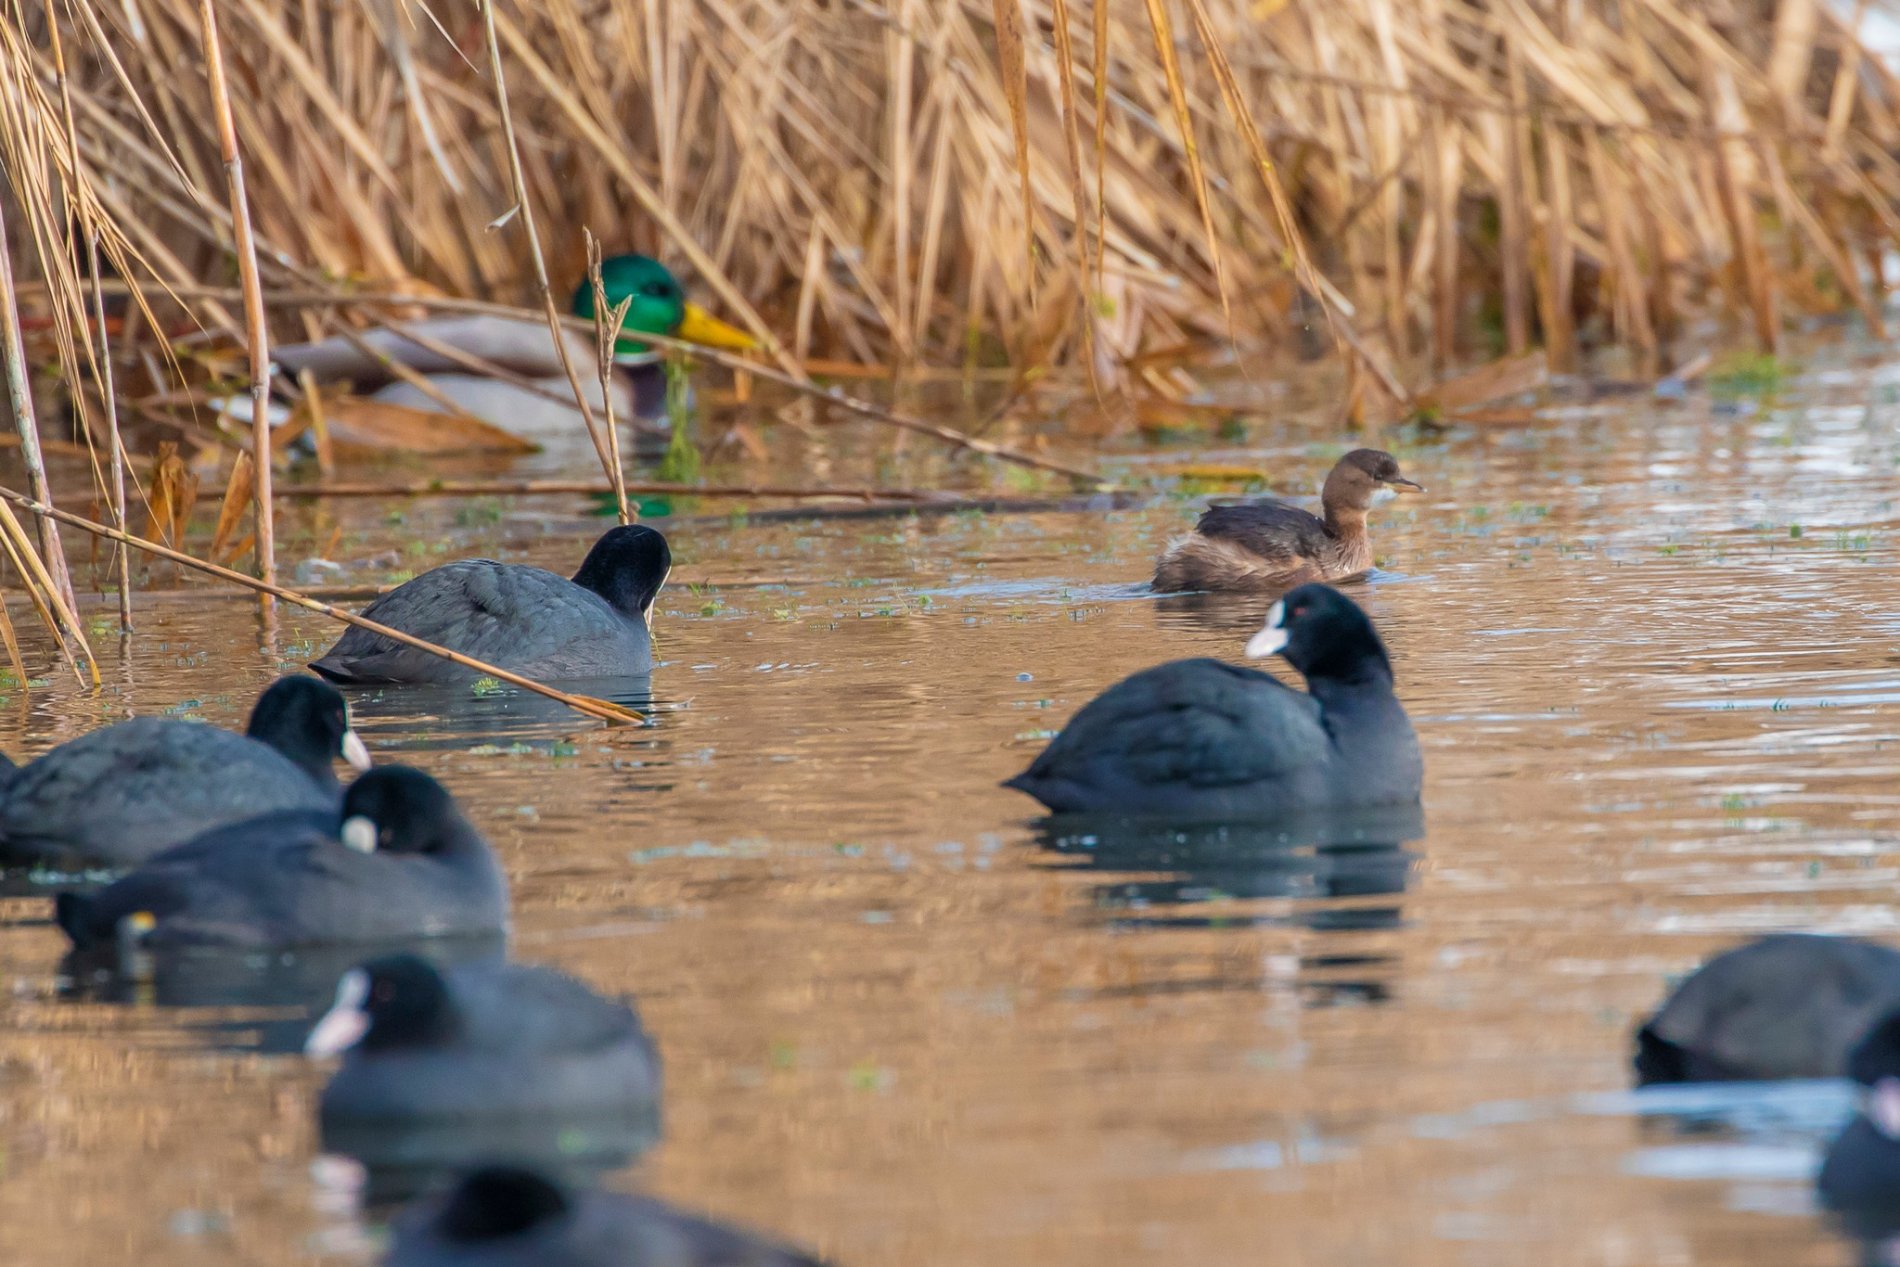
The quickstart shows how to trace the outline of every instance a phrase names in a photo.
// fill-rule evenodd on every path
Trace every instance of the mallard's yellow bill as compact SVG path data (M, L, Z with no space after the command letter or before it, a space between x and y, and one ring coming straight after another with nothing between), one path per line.
M678 338L705 346L734 350L752 350L759 346L757 341L743 331L718 319L695 304L687 303L684 307L684 316L674 335Z

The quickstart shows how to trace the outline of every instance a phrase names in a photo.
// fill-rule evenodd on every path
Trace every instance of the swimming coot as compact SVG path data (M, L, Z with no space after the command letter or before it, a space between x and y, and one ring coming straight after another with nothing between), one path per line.
M94 895L58 894L55 917L79 951L122 943L131 929L138 944L152 949L185 945L283 947L489 934L506 929L508 903L506 881L489 847L434 778L411 768L391 764L371 771L349 785L339 812L285 812L227 826L166 851Z
M1401 476L1398 461L1383 451L1359 448L1343 456L1328 475L1321 492L1323 518L1273 498L1211 508L1202 515L1193 532L1170 543L1157 564L1152 588L1162 592L1222 590L1283 591L1305 582L1342 580L1366 572L1374 562L1366 532L1367 514L1376 491L1383 487L1398 493L1422 493L1422 487Z
M1639 1084L1836 1077L1846 1072L1848 1053L1876 1020L1900 1002L1900 951L1853 938L1805 934L1771 935L1718 954L1683 981L1636 1035L1635 1068Z
M678 1211L652 1198L592 1190L566 1190L533 1171L511 1166L488 1166L470 1173L445 1196L426 1199L398 1215L384 1267L822 1267L820 1260L737 1229Z
M140 717L100 729L68 742L7 775L0 789L0 862L128 867L204 832L262 814L293 810L334 810L340 791L331 763L340 756L358 771L369 768L370 757L360 738L350 729L346 704L333 686L302 674L282 678L262 693L254 706L245 735L179 719Z
M548 968L483 962L444 970L411 953L376 958L346 973L338 987L334 1005L311 1032L305 1050L315 1058L346 1053L342 1065L322 1094L320 1116L326 1135L340 1126L548 1115L657 1120L660 1075L657 1053L631 1007L599 997L581 982Z
M1884 1235L1900 1229L1900 1012L1887 1012L1849 1053L1847 1073L1862 1089L1862 1108L1831 1144L1818 1177L1818 1189L1827 1208L1861 1217L1875 1216Z
M1387 651L1366 615L1345 596L1324 585L1308 583L1275 602L1264 628L1246 645L1249 657L1280 653L1306 677L1310 694L1295 691L1268 674L1205 658L1172 662L1134 674L1084 706L1024 773L1006 782L1059 813L1087 811L1224 818L1257 817L1417 802L1422 780L1421 757L1413 729L1395 693Z
M571 581L541 568L477 559L455 562L428 571L375 600L362 613L364 617L516 673L542 681L639 675L651 671L650 609L670 570L671 556L663 535L647 526L629 525L613 528L598 540ZM354 626L311 668L341 684L416 683L466 683L479 675L473 670Z

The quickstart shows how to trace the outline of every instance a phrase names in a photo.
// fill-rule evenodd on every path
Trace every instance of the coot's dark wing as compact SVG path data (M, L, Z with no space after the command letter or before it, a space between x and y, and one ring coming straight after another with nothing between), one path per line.
M326 812L270 815L230 826L167 851L97 894L61 902L60 921L79 946L108 939L123 918L146 910L158 920L149 938L154 945L282 946L368 942L447 935L480 935L501 930L506 921L506 886L486 849L474 857L387 851L361 853L335 840L336 810Z
M1203 537L1230 542L1252 553L1268 559L1320 558L1329 540L1322 520L1302 509L1274 499L1261 499L1236 505L1213 507L1204 512L1195 529Z
M1258 784L1287 778L1326 755L1330 745L1316 702L1266 674L1208 659L1171 662L1131 676L1086 705L1013 784L1057 810L1101 808L1103 796L1117 808L1187 792Z
M628 1256L622 1261L666 1267L826 1267L822 1261L791 1246L772 1243L740 1228L712 1221L672 1207L648 1196L614 1196L607 1198L615 1203L613 1227L619 1238ZM576 1231L600 1233L607 1230L602 1223L584 1215Z
M137 718L78 737L17 771L0 796L0 861L65 860L115 866L133 865L173 845L220 826L277 811L326 808L335 804L335 794L316 785L305 771L271 746L214 726L165 718Z
M545 569L475 559L448 564L418 576L376 600L362 613L365 617L509 670L539 677L607 676L645 672L651 665L643 625L618 614L599 596ZM327 678L346 683L466 681L475 674L440 658L362 629L352 628L312 668Z
M1643 1082L1774 1079L1839 1076L1845 1072L1847 1054L1869 1026L1900 1002L1900 950L1852 938L1780 933L1718 955L1688 978L1638 1034L1638 1073Z
M630 1008L599 996L579 982L551 970L522 965L475 964L457 968L446 975L457 1025L429 1042L351 1054L322 1095L321 1116L327 1134L352 1122L539 1117L553 1125L569 1120L585 1131L621 1129L637 1140L657 1131L661 1076L656 1049Z
M184 940L249 942L240 930L257 922L260 910L270 907L271 897L298 870L310 844L327 839L337 820L334 809L272 813L220 828L157 854L136 870L91 895L63 893L57 897L57 920L80 951L112 940L122 920L143 912Z
M452 977L458 1008L465 1020L461 1039L472 1050L490 1052L517 1051L579 1053L617 1045L632 1039L647 1043L636 1013L623 1003L600 996L580 982L559 972L517 964L500 969L481 965L455 971Z
M483 1267L670 1267L825 1267L824 1262L793 1247L774 1243L742 1229L700 1217L648 1197L596 1191L569 1192L546 1206L502 1192L483 1192L478 1208L465 1212L458 1208L468 1197L461 1193L425 1199L397 1215L385 1267L461 1267L478 1262Z

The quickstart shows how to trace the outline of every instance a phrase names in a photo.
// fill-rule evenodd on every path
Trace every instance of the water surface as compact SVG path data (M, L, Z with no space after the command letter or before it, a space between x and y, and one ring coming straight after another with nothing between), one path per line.
M1899 372L1842 350L1821 356L1768 402L1616 400L1528 429L1391 437L1426 494L1374 512L1379 576L1351 590L1380 623L1427 754L1425 833L1415 840L1279 849L1191 841L1161 852L1038 835L1031 802L999 787L1084 700L1123 674L1180 655L1237 656L1261 606L1158 604L1138 587L1161 543L1190 523L1194 502L1167 498L1136 510L847 519L701 519L669 528L682 579L660 599L649 728L612 730L512 699L362 698L356 707L377 757L417 763L447 782L501 851L516 885L516 953L636 997L667 1061L666 1139L637 1169L614 1178L811 1245L842 1264L1511 1263L1846 1263L1853 1254L1809 1208L1808 1175L1846 1100L1827 1084L1726 1101L1653 1102L1627 1094L1628 1029L1681 972L1741 936L1783 927L1892 936L1900 862L1895 469L1900 456ZM59 996L60 941L37 899L0 902L0 1261L198 1264L363 1262L371 1239L314 1144L315 1071L268 1040L281 1015ZM334 636L321 619L286 612L269 650L246 603L153 597L98 696L60 680L0 705L0 746L22 757L127 712L175 711L239 726L257 688ZM601 523L560 500L467 506L300 508L279 536L320 543L338 516L346 558L418 537L398 567L484 552L571 569ZM1191 455L1264 466L1290 492L1313 489L1337 449L1266 424L1240 444ZM865 463L843 440L832 479ZM1187 454L1126 453L1129 470Z

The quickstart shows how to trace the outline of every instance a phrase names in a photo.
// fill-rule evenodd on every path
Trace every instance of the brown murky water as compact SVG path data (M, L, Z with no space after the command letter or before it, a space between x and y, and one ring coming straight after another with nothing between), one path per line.
M759 582L662 597L654 728L614 732L479 700L449 712L390 697L359 705L377 755L421 763L454 789L501 850L516 884L516 953L636 996L667 1060L666 1141L634 1171L615 1178L806 1243L843 1264L1512 1263L1845 1263L1853 1254L1809 1208L1808 1174L1844 1100L1824 1085L1739 1104L1708 1130L1624 1094L1629 1026L1676 974L1737 937L1779 927L1894 934L1900 735L1895 475L1900 456L1900 373L1845 349L1821 357L1759 409L1620 400L1535 429L1415 440L1402 456L1431 493L1376 514L1384 575L1353 590L1384 629L1427 752L1427 834L1397 850L1143 853L1040 845L1027 799L996 787L1089 695L1140 666L1193 653L1233 656L1258 611L1163 610L1137 586L1158 545L1190 518L1184 501L1119 512L699 523L670 529L684 575ZM301 1059L207 1040L205 1012L61 999L54 986L61 945L38 900L0 902L0 1262L202 1264L362 1261L366 1234L314 1158L314 1071ZM289 613L269 655L247 604L150 599L137 637L98 698L60 681L0 707L0 746L29 754L113 716L171 708L237 726L258 686L330 639L323 622ZM405 536L568 567L598 526L527 504L346 511L357 556ZM1335 452L1271 428L1212 459L1263 461L1310 486Z

